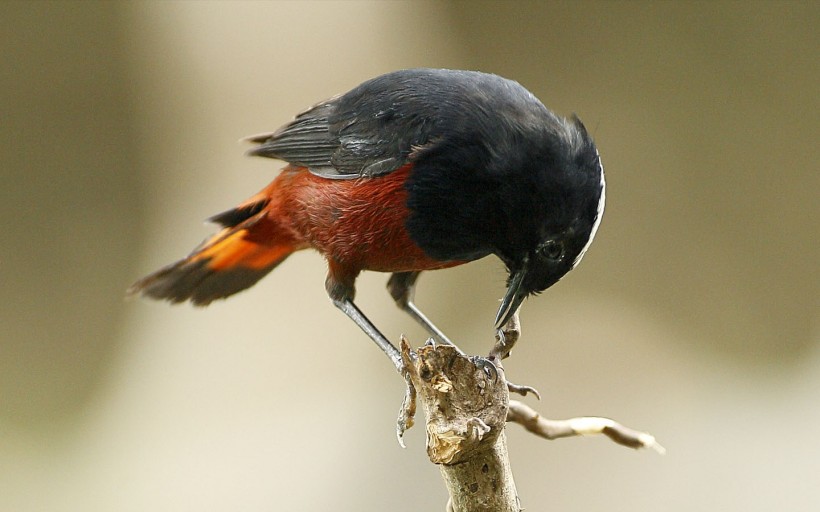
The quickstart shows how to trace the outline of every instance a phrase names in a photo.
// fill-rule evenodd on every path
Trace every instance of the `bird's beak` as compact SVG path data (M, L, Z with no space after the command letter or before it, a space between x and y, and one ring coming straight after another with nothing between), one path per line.
M498 330L505 325L518 310L521 304L528 294L526 291L522 290L522 283L528 271L528 263L525 259L523 266L520 269L513 273L509 282L508 288L497 314L495 322L495 326Z

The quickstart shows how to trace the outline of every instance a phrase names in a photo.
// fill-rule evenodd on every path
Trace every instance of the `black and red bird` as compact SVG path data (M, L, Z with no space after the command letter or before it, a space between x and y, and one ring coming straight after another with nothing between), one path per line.
M547 289L577 265L588 248L602 219L605 194L604 175L597 148L578 117L560 118L517 82L481 72L429 69L411 69L388 73L365 82L352 90L315 105L275 132L249 137L257 146L248 154L284 160L288 164L270 185L237 207L210 218L224 228L184 258L136 282L130 291L156 298L205 305L250 287L297 250L314 248L329 262L325 287L333 303L358 324L400 368L401 355L353 303L356 278L363 269L392 273L387 286L397 304L442 342L450 342L418 309L412 301L415 282L421 271L451 267L494 254L506 265L510 279L495 321L497 329L506 324L527 296Z

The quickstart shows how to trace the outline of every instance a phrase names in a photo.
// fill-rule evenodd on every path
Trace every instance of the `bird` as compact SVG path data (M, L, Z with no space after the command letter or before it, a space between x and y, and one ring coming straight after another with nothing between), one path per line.
M286 165L268 186L241 204L208 219L222 229L199 245L189 255L135 282L127 292L177 303L187 301L201 307L251 287L296 251L313 248L327 259L326 291L332 302L365 332L401 371L401 353L354 303L356 278L363 270L391 273L387 287L396 304L440 342L453 344L414 304L414 288L420 272L455 267L495 254L509 274L494 324L500 330L519 309L525 298L545 291L578 265L590 246L601 222L605 203L605 179L598 148L577 115L557 116L517 81L478 71L418 68L393 71L365 81L348 92L315 104L275 131L248 137L249 155L282 160Z

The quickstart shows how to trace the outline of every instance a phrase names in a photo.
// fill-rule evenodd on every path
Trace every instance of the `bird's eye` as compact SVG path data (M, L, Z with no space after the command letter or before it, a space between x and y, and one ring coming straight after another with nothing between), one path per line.
M538 247L538 251L539 255L548 259L553 260L559 260L563 257L564 251L563 244L558 241L554 240L548 240Z

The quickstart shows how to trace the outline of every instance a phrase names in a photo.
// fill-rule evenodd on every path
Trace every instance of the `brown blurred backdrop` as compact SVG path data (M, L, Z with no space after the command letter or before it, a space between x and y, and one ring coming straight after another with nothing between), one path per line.
M537 405L547 416L605 415L653 432L669 450L667 457L621 449L599 438L544 442L511 426L509 444L519 492L526 510L810 511L820 502L820 442L813 431L820 422L820 288L818 278L818 68L820 8L816 2L184 2L93 3L3 2L0 6L0 234L0 511L443 510L446 495L437 470L425 458L423 426L408 433L408 450L398 448L393 429L404 386L388 362L354 326L329 304L323 289L325 265L316 254L296 254L253 290L204 310L122 299L124 289L137 277L184 254L213 229L200 221L248 197L274 177L279 163L244 157L239 137L276 128L301 109L386 71L415 66L479 69L518 80L560 114L578 113L598 141L609 183L607 212L595 243L578 271L523 308L524 339L506 367L513 380L538 387L545 398ZM499 261L489 260L423 276L417 299L424 310L471 353L486 352L505 274ZM360 304L392 338L406 332L419 345L425 336L394 308L383 286L387 276L367 273L359 282Z

